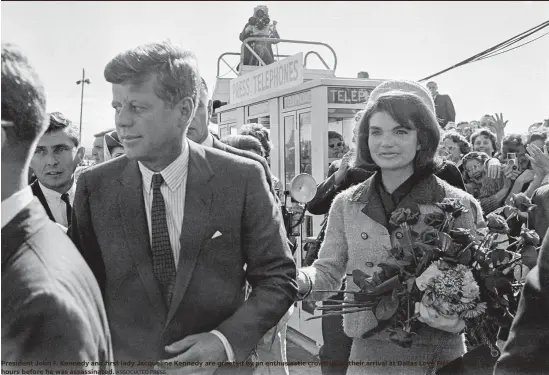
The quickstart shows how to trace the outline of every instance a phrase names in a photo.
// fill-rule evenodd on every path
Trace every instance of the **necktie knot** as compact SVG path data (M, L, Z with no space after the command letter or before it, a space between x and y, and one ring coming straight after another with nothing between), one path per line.
M70 205L69 196L69 194L67 193L65 193L61 195L61 200L67 204Z
M153 189L159 189L162 184L165 181L160 173L155 173L157 174L153 174L152 181L152 185Z

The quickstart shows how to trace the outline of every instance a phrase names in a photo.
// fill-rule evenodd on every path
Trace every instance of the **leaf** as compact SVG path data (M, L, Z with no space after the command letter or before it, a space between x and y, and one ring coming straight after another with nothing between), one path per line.
M398 309L399 303L398 299L395 299L391 296L385 296L381 298L381 299L375 310L375 315L378 320L388 320L396 313Z
M395 276L390 279L382 283L375 288L375 292L379 295L392 291L398 288L402 285L400 281L398 276Z
M390 333L389 337L390 341L404 348L410 348L412 345L413 341L412 336L413 338L413 334L409 332L407 332L400 328L393 328L395 329L390 329L386 330Z
M366 291L368 292L373 291L373 287L371 283L369 281L370 276L364 273L363 271L356 269L352 271L353 282L362 290L360 291Z
M472 253L470 248L463 251L461 251L457 257L457 261L461 264L465 265L469 265L472 259Z

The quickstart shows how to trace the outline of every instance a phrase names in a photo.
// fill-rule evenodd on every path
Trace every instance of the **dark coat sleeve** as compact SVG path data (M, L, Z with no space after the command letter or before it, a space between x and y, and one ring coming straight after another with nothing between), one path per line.
M530 271L523 289L516 316L511 327L509 338L497 363L494 371L494 375L507 374L549 374L549 292L549 234L546 234L539 254L537 266Z
M445 96L445 110L448 122L455 122L455 119L456 115L454 106L450 96L446 95Z
M449 162L445 162L443 166L439 170L439 171L435 173L437 177L445 181L451 185L464 191L466 191L462 176L458 168L453 163Z
M249 168L248 177L241 183L246 197L242 222L241 246L247 266L246 277L252 287L252 292L244 304L231 316L219 325L217 329L222 333L232 345L237 362L245 360L266 332L277 324L294 302L297 292L296 276L297 270L286 240L285 230L282 221L281 213L270 194L266 181L263 168L259 164L255 164Z
M92 271L99 285L101 291L104 295L105 290L106 276L105 266L97 240L91 218L91 214L89 204L89 192L87 176L84 172L79 178L77 185L73 207L71 225L69 228L68 234L82 255L84 259Z

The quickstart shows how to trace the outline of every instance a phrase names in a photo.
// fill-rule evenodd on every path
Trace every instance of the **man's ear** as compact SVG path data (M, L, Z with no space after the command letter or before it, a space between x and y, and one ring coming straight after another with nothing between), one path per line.
M82 146L78 148L74 158L75 166L75 167L79 165L82 161L84 159L85 151L85 147Z
M192 98L188 97L185 97L177 104L178 110L181 116L181 124L185 126L187 126L192 120L194 116L195 110L194 102L193 102Z

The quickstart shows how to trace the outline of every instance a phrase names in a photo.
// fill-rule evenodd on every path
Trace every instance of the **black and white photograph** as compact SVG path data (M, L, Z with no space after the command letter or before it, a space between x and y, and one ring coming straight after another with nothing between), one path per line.
M1 40L1 373L43 375L112 374L167 375L549 375L549 2L365 1L3 1L0 6Z

